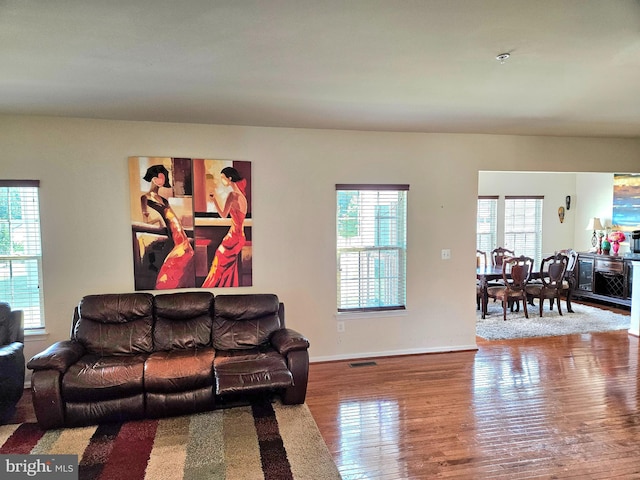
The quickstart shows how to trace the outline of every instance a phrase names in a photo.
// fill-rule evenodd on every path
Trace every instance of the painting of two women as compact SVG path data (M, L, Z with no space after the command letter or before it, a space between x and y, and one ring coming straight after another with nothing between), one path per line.
M158 157L129 157L130 194L135 290L157 290L201 287L214 288L250 286L252 282L251 199L251 163L244 161Z

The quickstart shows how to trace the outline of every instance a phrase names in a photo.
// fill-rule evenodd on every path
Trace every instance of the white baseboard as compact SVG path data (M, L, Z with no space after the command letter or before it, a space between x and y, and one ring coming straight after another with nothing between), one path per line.
M434 347L423 349L415 349L377 352L372 352L353 354L344 354L328 356L313 356L309 358L310 363L350 360L368 358L408 355L435 353L446 353L460 351L477 350L478 348L476 344L472 344L470 345L463 345L451 347ZM26 389L31 387L30 378L25 378L24 388Z
M354 354L344 354L328 356L310 356L310 363L336 361L356 359L380 357L410 355L432 353L446 353L458 351L477 350L478 348L476 344L469 345L462 345L450 347L435 347L423 349L415 349L377 352L370 352Z

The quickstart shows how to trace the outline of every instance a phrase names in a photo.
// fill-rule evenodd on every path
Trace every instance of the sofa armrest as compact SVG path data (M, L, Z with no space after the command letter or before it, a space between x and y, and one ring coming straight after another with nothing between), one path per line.
M282 355L286 356L290 352L294 351L307 350L309 347L309 341L301 334L294 330L288 328L284 328L273 332L271 339L271 343L276 350Z
M78 342L71 340L67 340L55 343L42 352L37 354L28 361L27 367L32 370L56 370L63 373L73 364L79 360L84 355L85 351L84 347Z

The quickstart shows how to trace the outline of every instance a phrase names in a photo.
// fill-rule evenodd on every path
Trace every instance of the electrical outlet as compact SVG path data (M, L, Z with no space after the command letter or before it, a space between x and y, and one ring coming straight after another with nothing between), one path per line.
M340 333L344 333L345 331L345 325L344 321L338 321L337 324L337 332Z
M450 260L451 258L451 250L449 249L442 249L441 254L442 261L443 260Z

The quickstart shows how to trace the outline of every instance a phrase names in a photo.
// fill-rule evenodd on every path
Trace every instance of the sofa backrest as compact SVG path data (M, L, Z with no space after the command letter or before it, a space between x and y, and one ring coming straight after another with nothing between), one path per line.
M281 328L281 322L278 314L280 304L277 296L273 294L240 294L236 295L216 295L215 300L213 331L213 346L218 350L238 350L254 348L268 343L272 333Z
M9 326L11 314L11 309L8 303L0 303L0 345L6 345L11 342L9 342Z
M88 352L101 355L123 355L153 352L152 330L153 326L153 295L146 293L128 293L126 294L106 294L85 296L78 305L78 318L75 324L73 338L84 345Z
M213 317L213 294L206 291L200 292L187 292L155 295L154 299L155 311L155 325L153 333L154 345L154 350L192 349L205 347L211 345L211 337Z
M19 310L12 311L10 306L8 303L2 302L0 305L0 345L6 345L17 341L18 342L24 343L23 316L23 312Z

